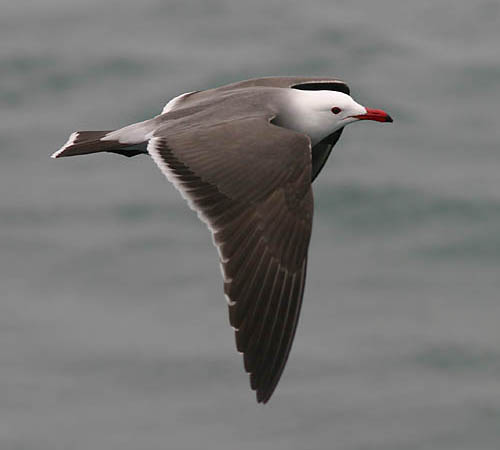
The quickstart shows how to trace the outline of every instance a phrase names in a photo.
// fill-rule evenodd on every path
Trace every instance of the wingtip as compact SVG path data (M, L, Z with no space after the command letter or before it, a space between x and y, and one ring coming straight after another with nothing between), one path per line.
M272 393L271 391L271 394L261 391L257 390L256 395L256 399L258 404L262 404L263 405L267 404L271 397Z

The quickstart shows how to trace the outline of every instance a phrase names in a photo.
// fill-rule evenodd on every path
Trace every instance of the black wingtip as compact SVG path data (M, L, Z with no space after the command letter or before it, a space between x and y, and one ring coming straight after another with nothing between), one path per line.
M267 404L270 399L271 395L272 397L272 391L271 393L267 393L262 391L257 391L256 394L257 403L260 404L264 405Z

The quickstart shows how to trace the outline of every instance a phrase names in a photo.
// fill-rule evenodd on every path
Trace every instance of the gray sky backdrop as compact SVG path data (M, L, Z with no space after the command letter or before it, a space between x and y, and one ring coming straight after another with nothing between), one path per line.
M164 0L66 0L0 1L0 448L7 450L265 449L288 450L496 450L500 441L500 57L500 4L493 0L397 1ZM128 159L113 155L99 155L55 161L48 158L75 129L111 129L156 115L170 98L181 93L263 75L328 75L346 79L359 103L388 110L395 119L394 125L364 124L347 129L315 186L316 212L303 314L287 369L272 401L264 407L255 404L228 322L219 269L208 232L147 157Z

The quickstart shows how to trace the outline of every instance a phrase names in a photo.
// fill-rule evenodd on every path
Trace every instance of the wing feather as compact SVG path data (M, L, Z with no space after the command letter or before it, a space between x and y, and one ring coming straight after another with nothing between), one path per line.
M212 231L214 243L218 248L224 279L224 291L229 303L229 320L235 330L236 346L243 355L245 369L250 373L251 388L257 391L257 400L264 403L269 400L279 380L289 354L298 320L303 294L308 247L312 224L313 203L311 187L311 154L310 141L306 136L272 125L270 112L207 127L201 126L176 130L175 126L162 128L161 132L153 134L148 146L148 151L169 180L174 184Z

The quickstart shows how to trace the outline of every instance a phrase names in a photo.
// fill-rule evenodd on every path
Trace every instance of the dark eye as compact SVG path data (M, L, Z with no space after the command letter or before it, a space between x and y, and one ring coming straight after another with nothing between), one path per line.
M331 107L331 112L334 114L338 114L342 111L341 108L337 107L333 107L332 109Z

